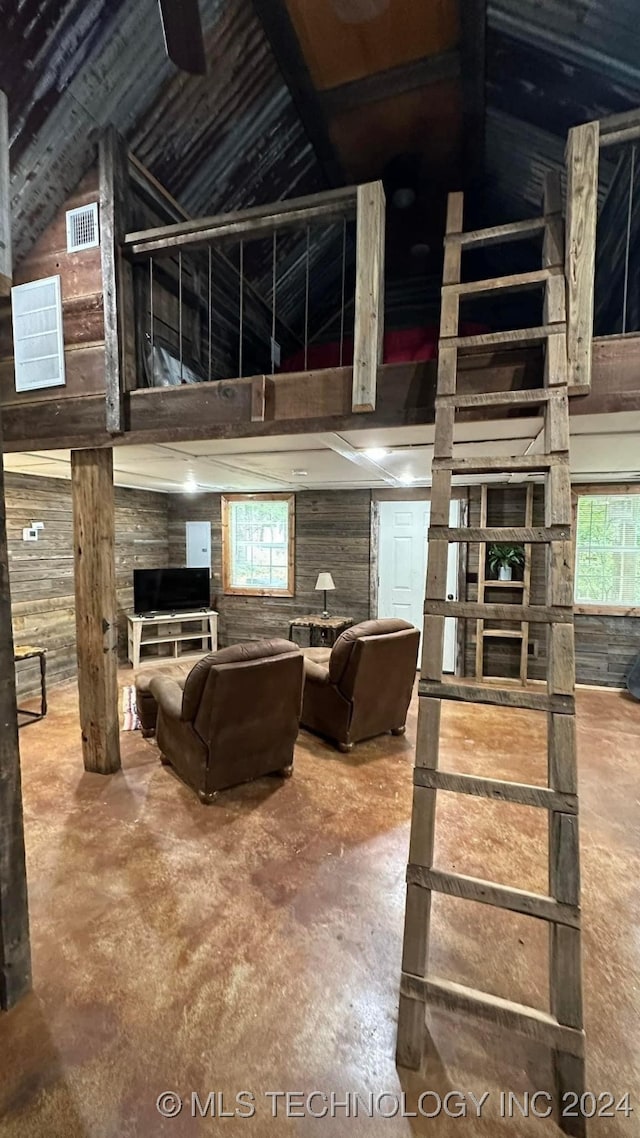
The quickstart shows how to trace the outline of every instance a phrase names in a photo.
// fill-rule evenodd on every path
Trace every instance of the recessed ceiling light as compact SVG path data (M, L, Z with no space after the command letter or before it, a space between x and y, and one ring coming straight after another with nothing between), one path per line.
M183 489L185 493L195 493L198 489L198 485L194 478L190 477L184 481Z
M297 477L308 477L308 471L303 469L293 469L292 474Z
M392 205L398 209L406 209L412 206L416 199L416 191L411 187L398 187L392 194L391 199Z
M373 461L378 461L385 457L389 454L389 451L384 448L376 447L365 450L365 456Z
M431 252L431 248L429 244L425 242L417 242L412 245L410 250L411 254L414 258L425 258L429 256Z

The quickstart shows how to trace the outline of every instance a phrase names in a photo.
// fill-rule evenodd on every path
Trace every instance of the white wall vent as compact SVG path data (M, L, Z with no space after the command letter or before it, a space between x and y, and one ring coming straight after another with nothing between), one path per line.
M16 391L26 391L65 385L65 371L60 276L53 276L13 287L11 291Z
M98 246L99 240L98 203L95 202L66 212L67 252L74 252Z

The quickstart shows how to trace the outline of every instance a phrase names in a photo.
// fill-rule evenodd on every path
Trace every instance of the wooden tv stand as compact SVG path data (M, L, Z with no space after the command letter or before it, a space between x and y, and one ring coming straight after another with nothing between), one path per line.
M208 652L217 650L217 628L218 612L210 609L202 609L197 611L166 613L144 616L128 615L128 660L137 669L141 663L196 659Z

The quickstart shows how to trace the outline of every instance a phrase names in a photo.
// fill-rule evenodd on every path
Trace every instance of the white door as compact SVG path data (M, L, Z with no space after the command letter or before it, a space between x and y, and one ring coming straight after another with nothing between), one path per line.
M198 521L194 522L186 522L186 567L191 568L206 568L211 570L211 524L207 522Z
M430 501L381 501L379 505L379 550L378 617L398 617L409 621L422 631L427 562L428 531L430 515ZM454 672L456 663L456 642L457 622L449 617L445 623L443 666L445 672ZM458 545L450 545L449 550L447 593L450 599L458 599ZM459 525L459 501L452 501L450 525Z

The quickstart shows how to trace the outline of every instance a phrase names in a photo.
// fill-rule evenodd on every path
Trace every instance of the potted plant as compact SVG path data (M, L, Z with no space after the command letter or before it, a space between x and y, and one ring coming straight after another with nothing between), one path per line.
M489 547L488 554L488 561L490 569L500 581L511 581L513 576L513 569L522 568L525 560L524 549L521 545L501 544L494 544Z

